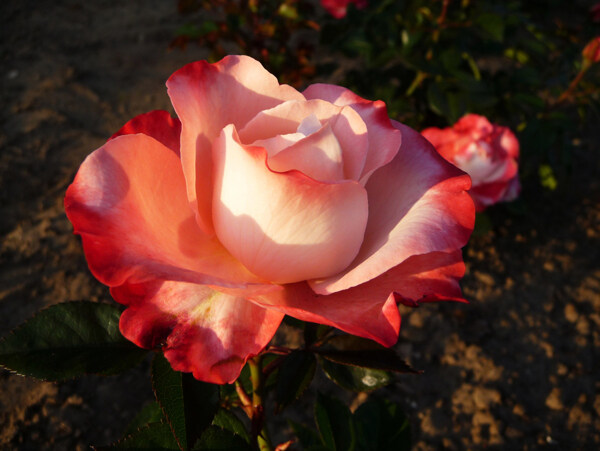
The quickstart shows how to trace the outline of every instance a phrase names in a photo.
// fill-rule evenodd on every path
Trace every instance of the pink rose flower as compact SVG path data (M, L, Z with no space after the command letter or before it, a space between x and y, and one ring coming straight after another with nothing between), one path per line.
M486 207L498 202L514 200L520 192L520 185L518 177L519 142L513 133L506 127L491 124L485 117L473 114L467 114L452 127L441 129L433 127L423 130L422 135L431 142L438 152L447 160L470 175L472 182L470 193L474 200L477 211L483 211Z
M354 3L357 9L361 9L365 8L368 4L368 0L321 0L321 4L324 9L334 17L337 19L340 19L346 16L347 12L347 8L350 3Z
M462 300L458 279L465 273L460 249L469 238L474 223L474 207L468 193L470 178L444 161L418 132L389 119L383 102L366 100L341 87L323 84L309 86L303 93L280 83L256 61L246 56L230 56L214 64L195 62L175 72L166 83L178 120L164 111L155 111L136 117L84 161L66 194L65 209L76 233L80 235L91 272L109 288L114 299L128 307L120 318L120 329L127 338L143 348L161 348L175 370L193 373L196 378L217 384L235 381L247 359L265 348L286 314L302 320L325 324L388 346L396 342L400 324L397 302L411 303L438 300Z

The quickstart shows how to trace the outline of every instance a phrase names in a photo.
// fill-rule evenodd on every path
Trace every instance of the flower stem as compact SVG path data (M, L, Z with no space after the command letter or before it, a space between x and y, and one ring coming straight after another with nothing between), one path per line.
M271 451L273 450L264 419L263 391L264 385L264 381L262 369L262 356L257 356L248 361L253 391L252 400L252 407L253 412L251 420L252 424L252 437L256 437L256 442L260 451Z
M574 90L583 77L588 68L587 66L584 66L570 84L566 91L565 90L559 98L558 97L557 103L560 103L571 97L572 94Z

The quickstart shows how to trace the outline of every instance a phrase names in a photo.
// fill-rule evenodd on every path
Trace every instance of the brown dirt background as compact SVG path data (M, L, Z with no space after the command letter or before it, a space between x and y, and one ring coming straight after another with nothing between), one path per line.
M525 181L520 210L501 206L489 211L494 229L471 240L464 253L468 269L462 286L470 305L445 304L427 305L415 310L402 307L403 323L398 349L405 358L426 373L420 376L402 376L385 394L403 403L412 421L416 449L600 449L600 383L599 379L600 335L600 171L597 130L580 138L580 145L574 148L572 176L553 193L541 190L535 179ZM170 74L185 63L207 56L202 49L192 46L184 51L167 49L176 28L183 23L173 1L157 0L100 1L52 0L19 0L0 4L0 83L0 336L6 333L43 307L66 300L110 300L108 290L93 279L86 267L79 242L63 212L63 195L84 157L133 116L157 108L171 110L164 83ZM41 382L0 370L0 447L4 450L84 450L91 444L107 444L118 438L134 414L152 396L147 363L118 377L87 377L62 383Z

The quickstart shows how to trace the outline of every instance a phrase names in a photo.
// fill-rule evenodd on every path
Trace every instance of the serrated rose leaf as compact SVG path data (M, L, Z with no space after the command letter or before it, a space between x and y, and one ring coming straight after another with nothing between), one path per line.
M187 450L195 443L202 433L211 423L218 407L218 386L201 382L194 379L189 375L174 371L166 359L160 354L156 354L152 364L152 386L157 400L165 415L167 421L181 449Z
M369 392L386 385L391 382L391 377L386 371L367 368L341 364L336 363L322 358L321 365L328 378L344 389L351 390L357 392Z
M57 304L41 311L11 332L0 341L0 365L18 373L40 379L56 381L81 376L85 374L100 374L105 375L116 374L137 365L148 352L134 346L122 336L118 326L121 309L114 305L82 301Z

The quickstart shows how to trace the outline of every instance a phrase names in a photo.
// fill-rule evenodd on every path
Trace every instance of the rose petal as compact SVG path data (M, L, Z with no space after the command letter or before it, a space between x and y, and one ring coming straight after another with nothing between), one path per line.
M220 384L233 382L239 375L248 358L259 353L273 337L284 315L274 310L268 310L244 299L215 291L205 286L181 282L153 281L142 284L127 284L111 289L112 296L119 302L129 306L120 317L120 329L125 337L144 348L154 348L160 345L174 370L193 373L194 377L207 382Z
M472 142L470 138L466 138L449 128L444 130L436 127L430 127L421 132L422 136L430 142L434 147L447 161L452 162L455 155L460 149L462 145L467 146Z
M468 134L472 140L477 140L487 136L493 133L494 127L486 117L475 114L467 114L457 121L455 125L452 128L460 134Z
M450 162L470 175L473 185L475 186L485 182L492 182L503 178L507 171L512 172L515 168L511 168L511 160L504 158L504 155L494 155L494 151L489 144L483 141L469 143L460 153L456 153Z
M279 135L285 135L297 132L298 128L304 119L313 115L323 124L329 123L333 132L341 146L343 153L345 179L358 180L365 164L369 142L367 135L367 127L360 115L351 108L339 107L325 101L316 99L308 101L291 101L283 103L271 109L263 111L257 115L243 128L239 132L241 143L249 144Z
M361 183L365 185L372 173L392 160L397 153L401 143L401 135L394 127L390 121L385 104L381 101L369 101L358 96L348 89L338 86L326 84L312 84L303 93L307 99L322 99L339 106L349 106L357 112L366 124L369 140L369 147L360 178Z
M228 253L215 238L208 238L197 226L185 195L185 184L179 160L174 152L149 136L138 134L121 136L111 140L86 158L65 196L65 209L76 233L81 235L87 260L92 273L103 283L110 286L120 285L128 281L141 281L152 277L240 286L259 281Z
M284 291L273 292L251 296L250 299L266 307L272 308L299 319L333 326L349 333L374 340L385 346L391 346L396 342L400 326L400 317L395 301L417 305L422 302L445 301L467 302L463 299L458 280L464 275L465 269L460 250L449 253L437 252L412 257L374 279L358 286L326 296L319 295L312 292L305 283L286 285Z
M462 257L462 252L458 250L453 252L433 252L428 254L413 256L387 273L390 279L388 284L396 287L395 291L397 300L408 301L414 303L441 301L448 301L467 302L463 297L459 282L465 273L465 267Z
M341 146L328 123L318 131L290 146L282 150L272 157L268 158L268 165L273 171L282 172L290 171L295 169L318 181L329 181L334 182L344 179L343 158Z
M309 281L311 288L320 294L329 294L362 284L380 275L413 256L433 252L450 252L465 245L472 231L475 217L473 202L466 192L470 186L470 177L441 158L430 144L417 132L393 120L394 125L402 132L402 146L393 161L373 174L366 186L369 199L369 219L362 247L353 263L341 273L326 279Z
M213 151L214 169L214 182L213 217L216 233L221 243L243 264L253 273L271 282L280 283L296 282L324 274L332 275L340 271L352 261L358 251L365 229L368 212L366 191L357 182L347 181L336 184L330 184L318 182L296 171L275 174L266 164L266 152L264 148L245 146L240 143L234 125L226 126L214 145Z
M519 155L519 150L520 146L518 140L512 131L506 127L498 127L499 131L499 137L500 147L506 151L507 155L514 159L518 159Z
M299 133L289 133L291 134L278 135L271 138L258 140L250 144L253 146L264 147L267 152L269 158L276 155L283 150L295 144L306 137L306 135Z
M118 132L111 136L110 140L123 135L142 133L153 138L172 150L179 156L181 125L180 120L171 116L168 112L161 110L156 110L136 116L125 124Z
M264 69L262 65L254 59L244 56L229 56L212 65L204 61L191 63L174 73L167 82L168 92L176 112L182 124L181 143L181 159L187 187L187 196L200 226L209 234L213 232L211 216L212 182L211 144L226 124L233 124L241 128L260 111L270 108L286 100L305 100L301 93L289 86L279 84L274 76Z
M371 339L385 346L390 346L396 343L400 326L400 317L392 289L387 292L377 283L381 280L377 279L360 286L327 296L316 295L306 283L300 283L285 285L282 291L253 295L249 299L267 308L276 310L298 319L332 326L351 334Z

